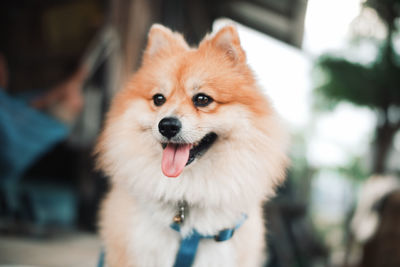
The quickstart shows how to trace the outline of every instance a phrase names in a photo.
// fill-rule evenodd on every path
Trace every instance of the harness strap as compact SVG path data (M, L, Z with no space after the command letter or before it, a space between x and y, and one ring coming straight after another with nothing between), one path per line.
M248 217L243 213L241 220L237 223L235 227L230 229L225 229L221 231L215 236L203 235L199 234L196 230L193 230L192 234L188 236L181 240L180 246L173 267L191 267L194 261L198 246L201 239L215 239L215 241L220 242L226 241L232 238L235 230L241 227L241 226ZM180 233L180 225L175 223L171 225L171 228Z
M173 267L181 267L192 266L195 257L194 257L198 247L200 240L202 237L197 232L181 240L180 247L175 260Z
M215 236L205 235L201 235L195 230L193 230L192 234L188 236L181 240L180 246L173 267L191 267L194 261L198 246L201 239L214 239L218 242L222 242L231 239L235 231L236 230L241 227L244 222L248 217L243 213L242 217L235 227L230 229L225 229L221 231ZM102 249L98 263L97 267L105 267L105 253ZM180 233L180 225L175 223L171 225L171 228Z
M104 267L105 265L105 254L104 249L102 249L100 255L97 265L97 267Z

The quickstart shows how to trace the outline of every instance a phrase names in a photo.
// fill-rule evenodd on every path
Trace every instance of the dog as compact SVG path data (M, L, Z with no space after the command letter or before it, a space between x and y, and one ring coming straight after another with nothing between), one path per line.
M140 67L113 100L95 150L98 157L98 166L111 180L111 188L101 206L99 227L104 246L106 264L110 267L169 267L173 266L218 267L243 267L262 266L265 259L265 233L262 207L265 200L273 196L275 189L284 179L288 160L287 155L288 137L280 119L268 99L259 87L252 71L246 62L246 57L235 26L227 25L214 34L205 36L197 48L189 47L182 35L156 23L151 27ZM219 233L225 233L228 228L230 233L226 240L219 240ZM188 256L184 252L194 246Z

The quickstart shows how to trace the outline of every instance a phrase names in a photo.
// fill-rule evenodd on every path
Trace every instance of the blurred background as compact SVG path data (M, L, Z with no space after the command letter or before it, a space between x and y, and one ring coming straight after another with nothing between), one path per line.
M265 206L268 229L269 267L312 267L316 266L365 267L400 267L400 31L400 0L214 0L149 0L29 0L3 0L0 4L0 266L28 265L35 266L96 266L101 245L96 233L96 219L99 202L108 187L107 179L94 170L93 147L111 98L131 73L137 69L146 40L147 30L156 21L184 34L189 44L196 44L206 33L221 27L229 21L236 23L248 60L265 92L271 97L276 108L285 120L292 137L291 162L287 182L279 190L278 196Z

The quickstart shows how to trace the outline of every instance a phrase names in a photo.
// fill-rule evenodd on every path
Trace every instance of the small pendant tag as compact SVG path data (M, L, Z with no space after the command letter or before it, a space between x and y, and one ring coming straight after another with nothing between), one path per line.
M187 203L185 201L181 201L179 202L178 203L178 209L176 214L173 218L173 222L179 224L183 224L185 217L185 210L186 212Z

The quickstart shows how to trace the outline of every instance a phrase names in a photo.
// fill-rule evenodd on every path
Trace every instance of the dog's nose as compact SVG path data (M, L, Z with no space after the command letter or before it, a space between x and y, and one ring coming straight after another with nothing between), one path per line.
M177 135L179 132L182 126L180 121L176 118L172 117L166 117L161 120L158 125L159 131L161 134L169 139Z

